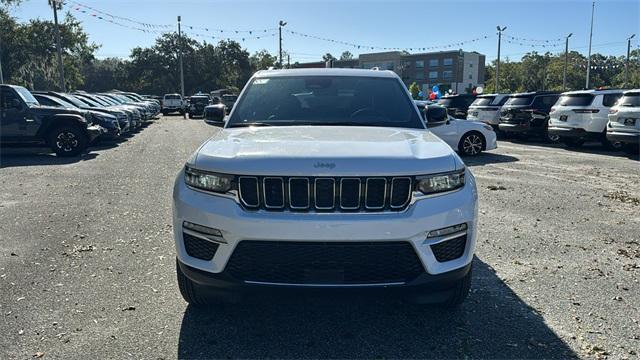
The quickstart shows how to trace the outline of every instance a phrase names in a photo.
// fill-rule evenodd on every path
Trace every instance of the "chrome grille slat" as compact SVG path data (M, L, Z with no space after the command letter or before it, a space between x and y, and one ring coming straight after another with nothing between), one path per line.
M311 177L247 176L243 175L237 177L237 193L241 205L249 210L285 211L352 212L374 212L399 211L406 208L411 201L414 180L412 176L344 177Z

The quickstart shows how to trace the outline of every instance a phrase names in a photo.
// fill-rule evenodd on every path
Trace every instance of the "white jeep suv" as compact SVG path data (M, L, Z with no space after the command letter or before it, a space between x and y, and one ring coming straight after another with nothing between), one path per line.
M625 150L633 154L639 153L640 135L640 89L632 89L624 92L622 97L618 101L609 111L609 120L607 128L607 139L612 143L619 143L623 145Z
M441 302L451 305L461 304L469 291L477 228L477 193L474 177L454 151L426 128L407 90L397 75L389 71L338 69L295 69L258 72L248 81L223 128L193 154L177 177L173 194L173 221L177 255L177 277L181 293L187 302L198 306L213 300L236 301L244 295L285 288L357 291L362 289L396 291L419 303Z
M623 90L583 90L562 93L561 96L551 110L548 131L549 136L556 137L562 142L571 147L578 147L583 145L586 140L596 140L601 142L606 148L611 146L606 137L606 127L608 120L608 114L609 110L622 95Z

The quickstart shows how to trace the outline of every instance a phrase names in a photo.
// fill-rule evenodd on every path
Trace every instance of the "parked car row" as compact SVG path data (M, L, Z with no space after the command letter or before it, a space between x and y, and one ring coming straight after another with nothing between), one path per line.
M100 93L75 92L69 93L50 91L37 91L31 92L24 87L11 85L0 85L0 145L48 145L58 156L75 156L82 152L92 143L100 139L116 139L138 130L146 123L158 115L160 111L160 104L155 100L146 98L134 93L116 91Z
M190 118L201 117L206 117L206 108L213 105L215 109L219 105L223 106L227 114L230 112L237 98L237 95L229 94L224 94L220 96L211 96L211 95L200 92L189 97L183 97L179 94L165 94L161 103L162 107L162 114L166 116L173 113L178 113L182 115L188 113Z
M554 142L559 142L571 147L580 147L588 140L600 141L606 149L621 148L633 153L638 153L638 139L640 135L640 89L631 90L613 89L599 89L566 92L562 93L543 91L509 94L484 94L477 96L468 109L467 120L480 121L491 125L496 131L505 135L522 138L537 137ZM441 99L440 103L447 106ZM463 112L458 109L456 113Z

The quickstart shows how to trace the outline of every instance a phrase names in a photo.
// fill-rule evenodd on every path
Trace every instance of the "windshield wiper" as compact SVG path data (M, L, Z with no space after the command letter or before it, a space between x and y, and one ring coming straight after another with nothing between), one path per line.
M230 125L229 127L233 128L234 127L240 127L259 126L274 126L273 124L261 122L248 122L246 123L239 123Z

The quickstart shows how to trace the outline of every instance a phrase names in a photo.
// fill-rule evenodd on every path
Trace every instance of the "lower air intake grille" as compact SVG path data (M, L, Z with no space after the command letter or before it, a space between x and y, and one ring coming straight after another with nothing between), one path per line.
M215 243L184 233L183 234L183 238L186 251L188 255L199 259L206 260L211 260L215 254L217 250L219 245Z
M409 282L425 271L412 246L406 242L309 242L241 241L233 253L226 268L237 280L285 284L371 284Z
M431 246L431 248L437 261L442 262L453 260L461 257L464 253L466 245L467 235L464 235L459 237L436 244Z

